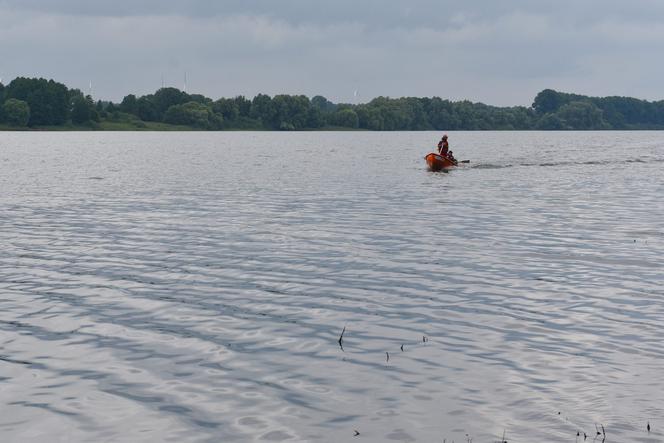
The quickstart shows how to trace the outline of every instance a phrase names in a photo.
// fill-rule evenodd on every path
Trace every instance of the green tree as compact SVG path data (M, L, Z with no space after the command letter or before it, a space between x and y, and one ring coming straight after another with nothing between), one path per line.
M404 100L404 106L408 108L408 112L411 117L408 129L415 130L426 130L433 129L433 127L429 120L426 110L429 99L421 98L408 98Z
M90 121L90 110L87 103L86 99L81 95L75 95L72 100L72 108L71 117L72 123L77 124L81 124Z
M316 109L324 113L330 113L336 111L336 105L323 96L318 95L311 98L311 106Z
M326 120L322 112L318 109L313 107L308 108L306 126L308 128L315 129L322 128L325 124Z
M384 121L381 112L377 109L369 105L361 105L357 107L356 112L358 116L359 123L359 127L364 129L381 131L384 130Z
M212 103L212 108L213 112L222 116L224 121L229 122L233 122L239 118L240 112L238 105L235 99L230 99L222 98Z
M209 129L212 127L210 118L213 113L207 106L197 102L188 102L183 104L171 106L165 113L164 120L166 123L191 126L202 129Z
M359 118L357 114L353 109L349 108L345 108L337 111L330 115L329 120L332 125L341 127L352 128L359 128Z
M4 116L3 105L5 101L5 89L4 85L0 82L0 123L4 122L5 120Z
M528 130L534 128L535 120L535 114L533 110L525 107L520 106L520 107L507 108L507 118L511 127L516 130Z
M251 107L252 102L243 96L238 96L234 99L239 112L239 116L246 118L250 117Z
M90 95L84 97L80 91L76 91L72 98L72 102L71 119L73 124L85 124L94 121L99 121L99 115L97 108Z
M154 93L150 100L154 104L154 108L157 114L157 119L162 119L167 109L174 105L178 105L192 100L183 92L176 88L170 87L161 88Z
M6 89L6 98L13 98L24 101L29 105L30 111L30 118L28 125L32 126L41 125L62 125L68 121L70 108L68 88L63 84L41 78L28 78L18 77L9 84Z
M562 106L556 114L565 124L565 126L571 129L583 130L598 129L607 129L609 126L604 119L602 111L598 107L591 103L584 101L574 101Z
M547 113L553 112L557 111L562 104L561 96L556 90L546 89L537 94L535 98L532 106L538 114L543 115Z
M184 95L184 99L183 103L186 102L191 101L206 105L212 104L213 100L200 94L191 94L189 95L185 93L183 93Z
M24 127L28 124L30 116L30 109L28 104L24 101L12 98L10 98L4 102L2 107L5 121L11 125L19 127Z
M119 111L135 115L138 115L138 107L136 95L130 94L125 96L119 106Z
M542 130L561 130L566 129L564 121L557 115L553 113L548 113L543 116L539 120L536 125L536 128Z
M259 121L266 128L273 124L276 114L274 107L272 103L272 99L269 95L261 94L257 94L252 101L250 112L250 117Z
M141 120L148 121L157 121L161 120L158 112L156 107L151 99L151 96L143 96L136 100L136 114Z
M273 128L283 130L299 130L305 128L306 126L310 104L309 100L306 96L300 95L296 96L286 95L278 95L273 98L272 103L275 113L272 123Z
M550 89L545 89L536 96L532 106L538 115L543 115L550 112L555 112L561 108L564 105L574 101L591 101L589 98L581 95L558 92Z

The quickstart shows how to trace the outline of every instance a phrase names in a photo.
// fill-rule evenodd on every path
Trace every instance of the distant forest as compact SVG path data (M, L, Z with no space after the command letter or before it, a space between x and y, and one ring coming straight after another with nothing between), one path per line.
M625 97L591 97L546 89L537 94L531 107L499 107L467 101L451 101L439 98L398 98L378 97L365 104L336 104L319 95L310 99L303 95L258 95L251 100L242 96L214 100L199 94L190 94L171 87L162 88L151 94L142 96L128 95L119 103L96 101L78 89L70 89L61 83L41 78L20 78L6 85L0 84L0 129L33 129L156 130L179 129L214 130L305 130L336 129L389 131L396 130L597 130L620 129L664 129L664 101L653 102Z

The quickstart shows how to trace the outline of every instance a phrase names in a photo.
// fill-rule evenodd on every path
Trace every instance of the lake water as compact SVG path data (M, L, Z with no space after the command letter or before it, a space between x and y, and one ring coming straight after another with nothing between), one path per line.
M609 442L664 442L664 132L497 132L449 133L455 155L472 163L448 173L427 172L423 158L440 137L441 133L310 133L0 133L0 438L14 442L143 441L212 442L245 441L496 442L503 436L510 442L559 442L592 441L603 424Z

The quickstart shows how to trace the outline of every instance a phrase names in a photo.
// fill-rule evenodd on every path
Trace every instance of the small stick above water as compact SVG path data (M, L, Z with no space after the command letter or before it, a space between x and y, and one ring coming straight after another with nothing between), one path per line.
M343 338L345 331L346 328L345 325L340 336L338 340L339 345L343 353L344 351L345 353L343 346Z

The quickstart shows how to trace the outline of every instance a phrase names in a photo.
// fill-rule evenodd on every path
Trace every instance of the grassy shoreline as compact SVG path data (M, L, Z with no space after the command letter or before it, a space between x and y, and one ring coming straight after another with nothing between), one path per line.
M212 129L205 129L182 125L176 125L160 122L137 121L127 122L102 121L98 123L83 125L68 124L64 125L25 127L18 127L0 123L0 132L177 132L271 132L276 130L258 127ZM360 128L353 128L334 126L327 126L319 128L309 128L297 130L278 132L383 132ZM512 131L525 132L540 131L555 132L555 130L529 129L478 129L474 130L460 130L475 132L500 131ZM664 128L645 128L603 129L598 131L604 132L621 131L663 131ZM413 132L441 131L434 129L409 130ZM580 131L585 132L594 130L557 130L563 132L569 132Z
M182 125L176 125L160 122L145 122L141 121L127 122L102 121L91 125L76 125L72 124L47 126L23 127L18 127L0 123L0 132L276 132L398 132L402 131L411 132L442 132L438 129L384 130L384 131L361 128L353 128L333 126L327 126L319 128L309 128L294 130L278 130L260 127L206 129ZM664 127L636 127L638 128L582 129L560 129L556 130L546 129L462 129L453 131L468 132L490 132L494 131L507 132L513 131L518 132L590 132L594 131L607 132L635 132L664 131Z

